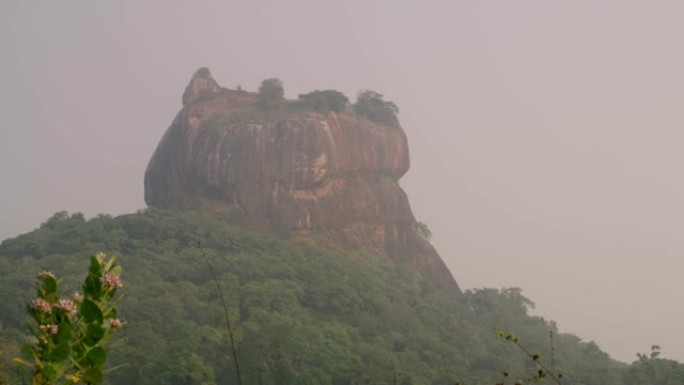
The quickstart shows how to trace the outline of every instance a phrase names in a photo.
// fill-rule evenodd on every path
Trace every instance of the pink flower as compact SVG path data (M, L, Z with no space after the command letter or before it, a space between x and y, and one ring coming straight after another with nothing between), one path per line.
M102 277L100 279L105 289L114 289L121 288L123 285L121 280L119 276L113 274L107 273Z
M40 330L44 333L49 333L53 335L57 334L59 330L59 326L55 324L50 324L46 325L40 325Z
M70 317L71 317L75 316L78 310L77 306L72 300L66 299L60 299L55 305L55 307L63 310L68 313Z
M47 314L51 313L51 307L50 303L45 300L41 298L37 298L32 301L30 307L42 313L46 313Z
M114 319L110 320L110 326L112 330L120 330L123 326L123 322L119 319Z
M55 275L51 272L47 271L43 271L43 272L38 273L36 278L38 279L42 279L46 277L50 277L54 279L55 279Z

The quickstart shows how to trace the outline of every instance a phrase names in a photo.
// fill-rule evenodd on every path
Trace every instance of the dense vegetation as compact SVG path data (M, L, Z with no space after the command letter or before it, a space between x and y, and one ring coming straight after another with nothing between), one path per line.
M469 291L457 297L435 290L428 281L411 270L388 265L384 260L366 254L343 251L322 239L301 239L287 242L247 232L204 215L153 210L118 217L102 216L87 220L80 214L57 213L34 231L0 244L0 360L5 366L4 380L21 383L8 361L15 356L24 337L25 303L32 298L34 273L47 269L64 278L62 286L75 288L85 272L89 255L102 250L122 256L118 259L124 267L124 295L119 314L127 323L110 355L109 367L123 365L106 376L110 384L225 384L236 383L218 295L196 244L200 241L230 304L230 315L236 325L237 351L245 384L452 384L458 380L466 384L494 384L506 370L514 379L537 369L515 346L500 339L491 329L495 326L515 332L528 347L548 357L548 334L556 325L527 313L532 304L518 289L486 289ZM663 378L674 378L681 366L649 357L629 367L612 360L595 345L568 334L555 334L555 368L563 373L566 384L632 384L621 377L632 371L639 375L653 366L669 372Z
M651 349L651 353L647 355L640 353L637 354L638 360L629 367L625 375L625 385L640 385L644 384L663 385L677 385L684 384L684 365L676 361L667 359L660 358L660 347L654 344Z
M257 94L256 104L260 112L266 112L271 114L285 110L294 111L300 111L307 110L325 114L331 112L342 113L346 110L349 100L344 94L336 90L317 90L304 94L300 94L297 101L289 101L284 98L284 89L282 81L276 78L271 78L263 80ZM356 102L352 106L355 114L372 122L397 128L401 127L397 116L399 109L395 103L384 100L383 94L370 90L365 90L358 93ZM252 113L247 119L254 118ZM242 112L239 116L245 116Z
M335 90L317 90L304 94L300 94L298 97L303 104L305 106L319 112L324 113L331 111L338 113L343 112L348 104L349 100L343 93Z
M397 105L393 102L384 100L383 94L370 90L358 92L356 103L354 105L354 111L359 115L364 117L373 122L399 128L400 126L397 116L399 109Z

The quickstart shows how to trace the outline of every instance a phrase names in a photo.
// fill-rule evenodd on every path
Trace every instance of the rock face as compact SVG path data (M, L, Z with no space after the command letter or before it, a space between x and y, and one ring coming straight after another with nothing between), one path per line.
M434 248L420 234L405 193L396 181L409 170L409 156L406 137L402 130L372 123L351 113L330 113L326 115L305 111L287 115L254 115L256 94L220 88L207 69L200 69L193 77L183 96L183 107L163 137L150 161L145 176L145 200L149 206L182 209L209 210L240 226L285 237L301 235L322 234L344 247L351 249L365 249L428 275L442 288L460 293L458 286Z

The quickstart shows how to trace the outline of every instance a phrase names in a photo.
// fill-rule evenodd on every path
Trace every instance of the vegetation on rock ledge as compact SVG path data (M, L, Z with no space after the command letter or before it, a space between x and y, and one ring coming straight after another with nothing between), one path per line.
M299 110L303 109L326 114L330 112L342 113L346 110L349 100L343 93L336 90L317 90L298 96L299 101L289 101L284 98L284 90L282 80L275 78L270 78L262 81L257 94L257 106L260 111L273 113L283 109L290 110ZM353 105L353 110L357 115L374 123L400 128L400 124L397 116L399 109L395 103L384 100L383 94L370 90L365 90L358 93L356 101Z

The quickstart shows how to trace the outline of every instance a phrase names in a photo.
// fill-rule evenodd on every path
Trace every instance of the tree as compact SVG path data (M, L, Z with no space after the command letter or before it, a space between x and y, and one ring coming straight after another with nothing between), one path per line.
M341 92L334 90L317 90L306 94L299 95L299 99L304 105L313 109L319 112L325 113L332 111L338 113L343 111L350 100Z
M638 360L632 363L628 369L624 372L623 382L627 385L647 384L660 385L672 385L684 383L684 365L675 361L663 358L659 358L661 354L659 345L652 345L650 354L637 353Z
M382 94L371 90L360 91L354 106L354 111L358 114L373 122L388 125L394 127L400 127L397 115L399 113L399 109L396 104L390 101L385 101Z
M258 91L257 103L262 110L269 110L278 109L281 107L284 100L284 90L282 80L275 78L269 78L262 81Z
M415 226L416 229L419 235L425 239L429 241L432 237L432 233L428 226L424 222L418 221L416 221Z

